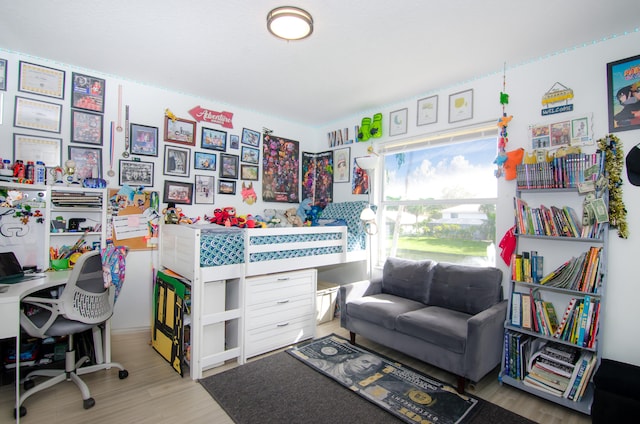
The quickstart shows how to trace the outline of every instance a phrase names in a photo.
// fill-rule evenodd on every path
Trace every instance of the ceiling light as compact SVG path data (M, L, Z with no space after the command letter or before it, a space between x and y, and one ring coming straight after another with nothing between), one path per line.
M287 40L298 40L308 37L313 31L313 20L310 14L304 10L296 7L285 6L273 9L267 16L267 27L270 32L277 37Z

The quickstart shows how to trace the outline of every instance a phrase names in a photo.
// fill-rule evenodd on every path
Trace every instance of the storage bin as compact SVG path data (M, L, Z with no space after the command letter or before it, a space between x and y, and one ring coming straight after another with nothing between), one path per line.
M320 324L331 321L334 317L335 314L336 300L339 285L334 283L317 281L317 297L316 302L317 318L316 323Z

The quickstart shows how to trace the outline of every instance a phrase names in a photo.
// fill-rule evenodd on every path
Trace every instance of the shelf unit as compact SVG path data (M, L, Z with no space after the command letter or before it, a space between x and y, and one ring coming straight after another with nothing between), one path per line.
M0 248L14 251L23 266L33 265L42 270L49 269L50 248L59 248L64 245L71 246L83 235L87 246L105 248L107 237L107 197L105 189L92 189L79 186L56 186L24 184L0 181L0 188L22 193L25 197L17 203L30 206L33 214L25 225L21 218L13 216L18 209L3 207L1 213L6 213L0 221ZM64 220L64 231L52 231L52 223L58 216ZM78 231L69 231L69 222L73 219L79 220ZM60 195L69 196L68 200L61 204L57 200ZM86 204L88 196L92 199L91 205ZM92 227L90 231L81 231L88 226Z
M591 352L595 357L595 368L599 365L601 357L599 342L600 336L599 329L602 325L603 309L607 271L608 224L602 224L597 237L580 237L554 236L516 233L516 254L535 251L542 255L545 276L558 268L571 258L579 257L581 253L593 247L600 250L600 265L596 278L599 283L595 292L549 286L535 282L521 281L511 278L509 288L509 311L505 324L505 346L500 374L501 382L561 405L589 415L594 392L592 380L588 382L582 398L578 401L555 395L525 384L522 379L527 373L526 369L522 371L518 379L509 374L508 365L508 342L507 333L528 335L532 340L541 340L571 346L585 352ZM530 294L532 290L537 291L542 299L553 304L560 322L572 297L578 302L588 295L591 301L598 301L600 305L597 327L594 332L595 340L592 347L579 345L555 336L544 334L512 323L513 293ZM557 205L561 203L577 210L583 199L576 188L550 188L548 189L518 189L514 200L517 206L517 199L527 198L527 203L533 205L542 205L546 202ZM597 195L607 201L608 195L607 191L602 191ZM519 217L516 210L516 222Z

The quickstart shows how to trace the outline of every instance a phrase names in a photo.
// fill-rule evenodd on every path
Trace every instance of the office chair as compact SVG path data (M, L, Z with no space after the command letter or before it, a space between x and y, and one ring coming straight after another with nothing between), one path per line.
M100 331L100 327L112 316L115 299L115 287L111 284L106 284L102 260L99 249L84 254L78 259L62 292L57 299L29 296L22 300L23 304L37 307L35 314L28 316L22 307L20 325L30 336L44 339L51 337L68 336L64 370L44 369L34 370L25 377L24 384L25 391L21 396L15 412L19 411L21 417L27 414L26 408L22 406L23 402L32 395L63 381L73 381L79 388L82 395L84 408L89 409L95 405L95 401L91 396L88 386L80 379L79 375L110 368L119 368L119 379L127 378L128 373L121 364L113 362L81 367L89 358L85 356L76 361L76 355L74 345L74 335L92 329L95 340ZM32 380L36 376L50 377L49 379L36 385Z

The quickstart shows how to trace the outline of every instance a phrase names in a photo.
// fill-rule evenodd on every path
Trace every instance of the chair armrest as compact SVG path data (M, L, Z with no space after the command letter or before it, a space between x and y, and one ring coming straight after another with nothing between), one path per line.
M20 300L23 305L30 305L50 312L48 318L42 325L37 325L30 317L26 315L23 308L21 308L20 315L20 322L21 326L30 336L35 337L44 338L46 333L50 327L61 314L60 308L61 300L53 298L44 298L33 296L28 296Z
M382 287L382 281L379 277L372 280L364 280L346 284L339 286L338 301L341 323L342 325L346 319L344 311L346 311L346 303L351 300L374 294L381 293Z
M502 300L491 307L471 317L467 322L467 336L465 366L465 372L468 375L476 375L470 378L475 381L483 376L500 362L502 354L504 335L504 322L506 318L507 308L508 304L506 300Z

